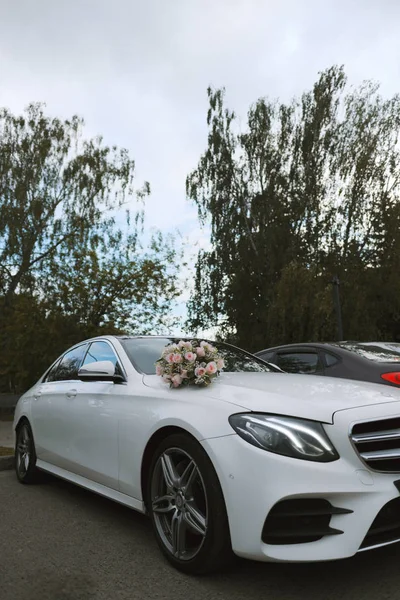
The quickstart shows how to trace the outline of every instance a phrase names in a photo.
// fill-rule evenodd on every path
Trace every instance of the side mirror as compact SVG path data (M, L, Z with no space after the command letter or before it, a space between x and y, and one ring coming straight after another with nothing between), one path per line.
M97 381L109 381L118 382L123 381L122 376L115 373L115 368L114 364L110 361L99 361L86 364L79 369L78 374L78 378L84 381L86 380Z

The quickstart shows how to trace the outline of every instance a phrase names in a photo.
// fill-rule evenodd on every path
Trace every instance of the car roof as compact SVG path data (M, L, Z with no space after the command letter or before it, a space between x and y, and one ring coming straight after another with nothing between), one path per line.
M123 340L134 339L168 339L177 340L175 339L184 340L202 340L210 342L217 343L213 340L200 336L181 336L172 334L156 335L147 335L145 334L141 335L115 334L99 334L99 335L89 338L84 339L70 347L78 346L80 344L86 343L98 340L111 339ZM227 342L220 342L225 344Z
M161 339L165 338L170 339L201 339L199 338L188 338L176 336L166 335L125 335L102 334L81 340L68 348L64 353L77 347L83 344L87 344L91 342L109 340L107 341L118 340L137 339L150 338Z
M400 342L366 342L350 340L342 340L344 341L332 342L314 342L294 343L274 346L256 352L255 354L274 351L284 349L299 348L319 348L324 349L331 348L332 350L345 351L350 351L346 348L346 344L352 345L351 344L363 346L375 346L384 348L393 349L396 347L400 350Z
M268 360L265 354L275 352L287 352L305 351L313 349L316 350L322 350L326 352L331 352L337 356L342 358L355 364L368 361L370 368L382 368L383 365L392 365L396 363L400 360L400 349L389 348L385 343L377 343L376 346L373 342L367 343L356 341L342 341L340 342L318 342L314 343L310 342L289 344L273 347L256 352L255 355ZM381 352L391 351L393 355L385 357L372 358L362 354L368 347L377 349L381 348ZM360 348L360 352L354 350L358 345Z
M276 350L296 348L318 348L325 349L329 348L341 350L342 349L339 345L338 347L335 342L315 342L317 343L309 342L303 343L295 343L275 346L264 349L256 352L256 355L260 353L276 351ZM344 341L339 343L345 343Z

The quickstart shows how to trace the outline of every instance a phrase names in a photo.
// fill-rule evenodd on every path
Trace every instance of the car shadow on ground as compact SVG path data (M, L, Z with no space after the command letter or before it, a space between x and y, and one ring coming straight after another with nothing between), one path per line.
M128 508L69 483L46 475L44 482L49 486L55 496L78 503L81 511L111 530L130 531L133 539L141 546L151 559L149 568L154 569L156 577L165 576L177 582L182 579L191 580L194 587L205 598L228 598L232 596L249 600L265 598L288 600L333 599L340 600L397 598L399 594L400 579L397 575L400 561L400 544L395 544L379 549L358 554L350 559L319 563L259 563L238 559L232 568L224 572L195 578L184 575L174 570L160 554L152 533L150 522L148 518Z

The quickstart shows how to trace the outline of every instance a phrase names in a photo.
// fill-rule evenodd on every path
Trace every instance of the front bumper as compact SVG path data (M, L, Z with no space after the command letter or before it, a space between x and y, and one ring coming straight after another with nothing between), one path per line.
M354 422L400 415L398 402L337 412L334 424L324 427L340 455L340 459L330 463L321 463L298 460L273 454L253 447L235 434L219 438L204 440L202 444L215 466L225 498L230 528L233 551L240 556L256 560L298 562L336 560L352 556L359 551L400 540L376 536L367 536L378 514L391 501L396 508L400 493L395 484L400 480L400 473L376 473L368 469L357 455L349 439L349 431ZM332 506L349 511L342 514L332 514L329 526L344 533L323 536L320 540L304 543L278 544L266 544L261 539L265 521L272 508L284 499L320 498L329 501Z

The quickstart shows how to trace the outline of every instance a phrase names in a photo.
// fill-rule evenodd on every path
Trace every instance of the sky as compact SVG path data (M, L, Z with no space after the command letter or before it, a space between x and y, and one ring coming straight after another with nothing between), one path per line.
M179 231L187 241L190 256L208 245L208 232L200 229L195 208L185 197L185 180L207 146L207 86L226 87L226 102L244 122L248 107L262 95L287 100L311 87L319 72L334 64L344 64L350 81L356 85L365 79L380 81L383 96L400 92L400 1L394 0L67 0L0 0L0 105L18 113L31 101L45 101L50 114L65 118L77 113L85 119L87 137L102 134L105 142L126 147L135 160L138 186L145 180L150 182L152 193L146 204L146 229L158 228L165 232ZM188 293L186 289L175 311L184 316Z

